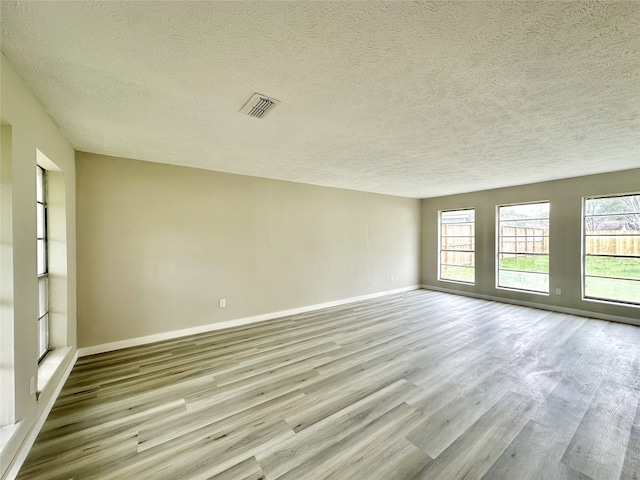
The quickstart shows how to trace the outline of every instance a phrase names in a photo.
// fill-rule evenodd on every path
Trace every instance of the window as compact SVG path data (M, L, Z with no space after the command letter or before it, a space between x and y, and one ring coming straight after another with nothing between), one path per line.
M538 203L503 206L498 206L498 227L499 231L498 248L498 287L537 292L549 293L549 202Z
M445 280L471 283L475 283L475 210L471 209L440 212L440 251L439 280Z
M583 282L583 297L588 298L640 305L640 194L588 198L584 199Z
M49 350L49 286L48 247L47 228L48 224L47 203L47 180L46 171L38 165L37 170L36 202L37 214L37 255L38 297L38 352L39 362L43 359Z

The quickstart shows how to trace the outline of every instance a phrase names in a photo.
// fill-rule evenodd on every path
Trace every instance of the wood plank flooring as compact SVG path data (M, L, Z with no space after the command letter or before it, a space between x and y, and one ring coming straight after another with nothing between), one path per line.
M82 358L76 364L19 475L18 479L213 479L217 480L302 479L408 480L413 479L560 479L627 480L640 478L640 328L632 326L429 291L422 290L310 313Z

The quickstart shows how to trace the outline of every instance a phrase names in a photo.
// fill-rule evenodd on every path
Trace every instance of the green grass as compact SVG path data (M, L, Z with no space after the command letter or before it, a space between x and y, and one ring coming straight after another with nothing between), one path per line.
M587 277L585 280L585 295L589 297L601 299L617 300L627 302L640 303L640 283L632 280L623 280L607 278Z
M640 258L587 257L585 264L587 275L591 275L634 279L640 279ZM548 256L538 256L524 257L505 258L500 261L500 268L503 269L529 272L548 273Z
M640 258L631 258L591 257L587 257L585 264L586 275L591 275L613 277L632 279L640 279Z
M640 283L631 279L640 279L640 258L587 257L585 263L587 277L585 281L585 295L591 297L629 302L640 303ZM529 275L519 272L542 273L548 273L549 265L547 256L523 256L515 258L504 258L500 260L501 285L514 288L544 292L548 291L547 278L541 275ZM475 269L459 267L447 267L442 273L442 279L474 283L475 279ZM618 277L616 278L596 278L598 277Z
M441 279L471 283L475 283L475 268L462 267L458 267L444 266L441 272Z
M509 288L534 291L536 292L549 293L549 278L548 274L541 274L537 272L523 272L508 270L501 270L499 273L499 286Z
M585 295L591 297L637 303L640 303L640 282L631 279L640 279L640 258L635 258L587 257L585 263L585 274L597 276L591 277L587 276L585 280ZM597 278L599 277L619 277L617 278Z
M519 289L547 293L549 289L548 275L539 275L540 273L544 274L548 274L549 270L549 256L538 256L534 255L528 256L524 256L501 258L499 262L499 285L503 287Z
M507 258L501 258L499 269L523 271L526 272L548 273L549 269L549 265L548 256L533 256L527 257L521 256L523 257Z

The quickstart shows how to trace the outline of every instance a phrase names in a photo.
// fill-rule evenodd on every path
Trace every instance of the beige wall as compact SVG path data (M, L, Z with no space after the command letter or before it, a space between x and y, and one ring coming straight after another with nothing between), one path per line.
M76 344L75 223L75 155L73 149L61 134L40 103L24 84L4 55L1 55L1 96L2 144L0 161L2 229L2 245L0 261L2 285L2 299L0 335L2 369L0 398L2 402L2 424L19 423L14 433L1 451L0 474L7 468L19 446L31 430L60 381L62 372L72 359ZM62 254L55 259L57 272L56 277L56 318L55 347L68 346L72 347L50 382L38 398L30 393L30 379L38 376L36 336L37 328L36 224L35 187L37 153L38 149L58 166L57 174L55 215L67 224L58 230L56 249Z
M77 152L78 237L78 331L80 347L96 345L349 298L419 284L419 200L410 199L263 179ZM222 310L217 304L224 297L228 306Z
M632 323L640 323L640 308L581 300L581 221L583 196L640 192L640 169L631 170L471 193L426 199L422 200L422 285L500 298L512 301L527 302L625 317ZM550 295L542 295L498 289L495 285L496 205L550 200ZM437 280L438 244L438 212L443 209L476 208L476 284L472 286ZM555 295L555 288L561 288L561 295Z

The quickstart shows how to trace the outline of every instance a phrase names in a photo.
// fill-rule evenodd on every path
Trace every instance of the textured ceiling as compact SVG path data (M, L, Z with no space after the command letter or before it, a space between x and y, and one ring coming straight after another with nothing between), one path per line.
M640 167L640 2L370 2L363 3L281 2L15 2L2 0L2 49L77 150L249 175L412 197L427 197ZM282 101L261 120L239 114L239 110L255 91Z

